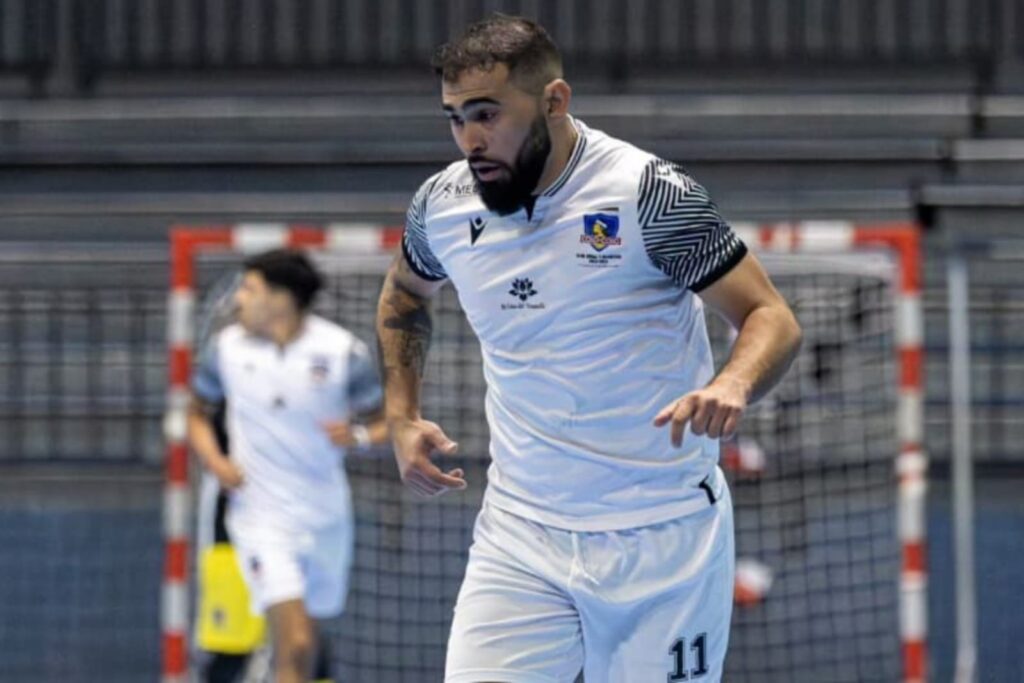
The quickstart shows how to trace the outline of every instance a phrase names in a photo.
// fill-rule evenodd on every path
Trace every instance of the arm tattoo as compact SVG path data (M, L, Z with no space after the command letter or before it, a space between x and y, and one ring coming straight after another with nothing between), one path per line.
M389 314L382 318L381 329L393 331L385 339L383 335L379 335L378 339L381 374L386 385L393 371L407 368L413 370L418 377L422 378L433 327L433 321L429 301L403 288L398 283L391 283L390 292L385 293L385 306ZM390 364L397 362L397 367Z

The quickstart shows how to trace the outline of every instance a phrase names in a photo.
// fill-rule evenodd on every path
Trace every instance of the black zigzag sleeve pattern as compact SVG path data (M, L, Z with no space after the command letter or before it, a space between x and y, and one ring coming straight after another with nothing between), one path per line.
M405 257L411 268L416 274L425 279L435 281L446 279L447 275L439 261L431 250L427 237L425 221L427 200L436 182L436 176L422 185L411 202L407 213L405 229L402 241L402 247Z
M642 175L639 189L638 208L639 223L646 250L653 263L680 285L696 292L707 287L732 269L746 255L746 247L720 215L704 188L687 175L679 166L662 160L654 160L648 164Z

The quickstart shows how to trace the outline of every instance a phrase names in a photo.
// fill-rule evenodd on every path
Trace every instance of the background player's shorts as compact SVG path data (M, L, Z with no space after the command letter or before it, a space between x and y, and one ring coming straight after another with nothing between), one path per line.
M318 530L286 530L258 524L240 524L229 515L228 526L244 578L252 597L254 611L265 612L269 607L289 600L302 599L309 615L315 618L329 618L339 615L344 610L353 551L354 534L351 522L347 521Z
M732 500L721 476L718 502L692 515L651 526L612 532L572 532L541 525L486 504L477 520L466 575L456 605L446 663L446 683L572 683L582 668L587 683L641 683L682 681L719 682L728 641L733 595L734 561Z

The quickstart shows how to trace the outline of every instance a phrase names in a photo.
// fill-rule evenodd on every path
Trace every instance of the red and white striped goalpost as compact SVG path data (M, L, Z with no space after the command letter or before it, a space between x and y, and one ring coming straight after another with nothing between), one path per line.
M188 649L189 615L188 564L191 509L186 431L193 344L195 340L195 256L202 251L229 251L252 253L283 246L323 249L351 254L380 254L394 251L401 241L402 227L350 223L321 226L276 223L256 223L213 226L178 226L171 229L171 287L168 307L168 395L164 426L167 448L164 511L165 561L162 597L163 683L186 683L188 679ZM839 253L860 250L884 250L893 254L897 272L896 330L899 379L898 435L901 449L895 461L898 478L898 530L903 551L900 584L900 614L904 683L924 683L927 678L927 635L925 539L925 503L927 463L923 448L923 322L920 275L921 263L919 230L912 223L856 224L840 221L808 221L760 225L734 224L735 231L753 250L798 253Z
M395 250L401 238L402 229L353 224L323 227L277 224L240 224L231 226L177 227L171 229L171 286L168 307L168 394L164 430L167 447L164 511L165 558L161 613L163 648L163 683L185 683L188 679L188 618L190 602L188 584L191 507L188 470L187 415L193 346L195 339L195 256L201 251L231 251L253 253L281 246L317 248L355 253L378 253Z
M921 265L920 234L916 225L908 223L861 225L840 221L807 221L759 226L735 225L736 231L747 244L758 250L797 253L838 253L870 249L889 251L894 256L897 273L896 320L897 363L899 382L898 424L897 428L900 450L896 460L898 479L898 531L902 548L900 587L900 625L905 683L924 683L927 679L927 575L925 546L927 461L923 446L924 419L923 414L923 348L924 328L921 295Z

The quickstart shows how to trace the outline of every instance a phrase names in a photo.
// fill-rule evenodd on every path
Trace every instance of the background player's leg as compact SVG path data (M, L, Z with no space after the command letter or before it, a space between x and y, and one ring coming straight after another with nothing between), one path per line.
M330 639L323 628L318 628L318 643L313 679L314 683L334 683L333 670L331 659L332 655L331 650Z
M220 653L212 653L203 669L201 680L205 683L240 683L249 660L250 654L237 655Z
M341 523L317 532L311 553L304 558L304 569L306 573L306 608L309 615L317 621L316 626L319 634L314 681L320 683L333 681L332 647L329 639L330 627L327 620L334 620L342 614L345 605L352 559L354 552L354 530L351 521L346 520ZM340 649L346 647L342 642Z
M307 614L304 603L300 598L275 604L268 609L267 614L273 638L275 683L307 683L312 672L316 649L316 629L314 621Z

